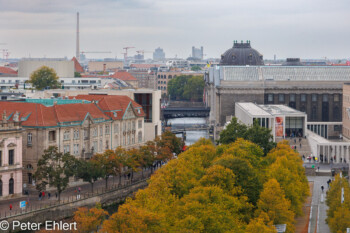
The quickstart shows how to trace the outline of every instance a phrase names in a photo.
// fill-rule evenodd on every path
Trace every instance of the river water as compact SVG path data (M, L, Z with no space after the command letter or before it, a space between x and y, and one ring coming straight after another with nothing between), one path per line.
M207 122L206 118L185 117L183 118L177 118L169 119L168 121L168 125L171 125L172 129L182 129L191 128L202 127L200 126L206 127ZM193 131L189 130L186 130L186 138L185 143L186 145L190 145L194 143L199 139L200 139L201 137L209 139L209 134L207 130L197 130ZM182 137L182 134L178 134L175 136Z

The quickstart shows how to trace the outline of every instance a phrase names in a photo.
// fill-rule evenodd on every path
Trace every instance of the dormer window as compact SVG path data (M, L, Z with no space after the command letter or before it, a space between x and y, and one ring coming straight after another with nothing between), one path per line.
M141 112L140 108L139 110L138 108L138 114L142 113Z
M117 117L117 112L113 112L114 117Z

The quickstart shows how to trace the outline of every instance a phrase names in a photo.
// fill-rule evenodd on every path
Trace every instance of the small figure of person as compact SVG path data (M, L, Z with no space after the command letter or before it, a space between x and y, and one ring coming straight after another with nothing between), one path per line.
M10 211L11 211L13 207L11 203L9 206Z
M318 172L320 168L318 165Z
M323 194L324 191L324 186L322 184L321 188Z
M55 192L56 200L58 198L58 194L59 193Z
M82 188L78 187L78 199L80 199L80 195L81 189Z
M50 191L49 193L48 191L48 199L50 199L51 195Z
M42 198L42 192L39 192L39 202Z
M302 148L302 144L300 142L300 148Z

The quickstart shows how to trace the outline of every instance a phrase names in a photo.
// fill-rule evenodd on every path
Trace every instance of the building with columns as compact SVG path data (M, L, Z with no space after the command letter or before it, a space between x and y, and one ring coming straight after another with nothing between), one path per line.
M20 123L19 116L18 112L8 114L3 110L1 117L0 124L0 200L14 197L18 196L22 194L22 171L23 167L22 162L22 127Z
M215 137L222 130L222 126L235 114L235 102L251 102L259 104L282 104L306 113L308 117L308 122L313 123L318 127L312 127L312 131L317 132L324 132L325 138L338 137L341 133L342 116L343 88L343 83L350 81L350 66L295 66L295 64L286 64L282 66L264 66L263 57L259 52L252 48L249 41L246 43L241 43L235 42L233 48L229 49L222 55L220 64L211 68L205 73L204 78L206 83L205 90L205 96L206 106L211 108L209 120L210 124L216 128L215 133Z

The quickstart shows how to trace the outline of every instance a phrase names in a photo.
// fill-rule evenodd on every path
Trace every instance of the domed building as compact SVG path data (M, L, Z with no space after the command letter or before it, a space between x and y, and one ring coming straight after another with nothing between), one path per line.
M233 47L227 50L225 53L221 55L220 65L231 66L247 66L245 65L257 66L264 65L263 56L256 50L252 48L249 41L248 40L245 44L242 40L240 44L236 41L234 41Z

